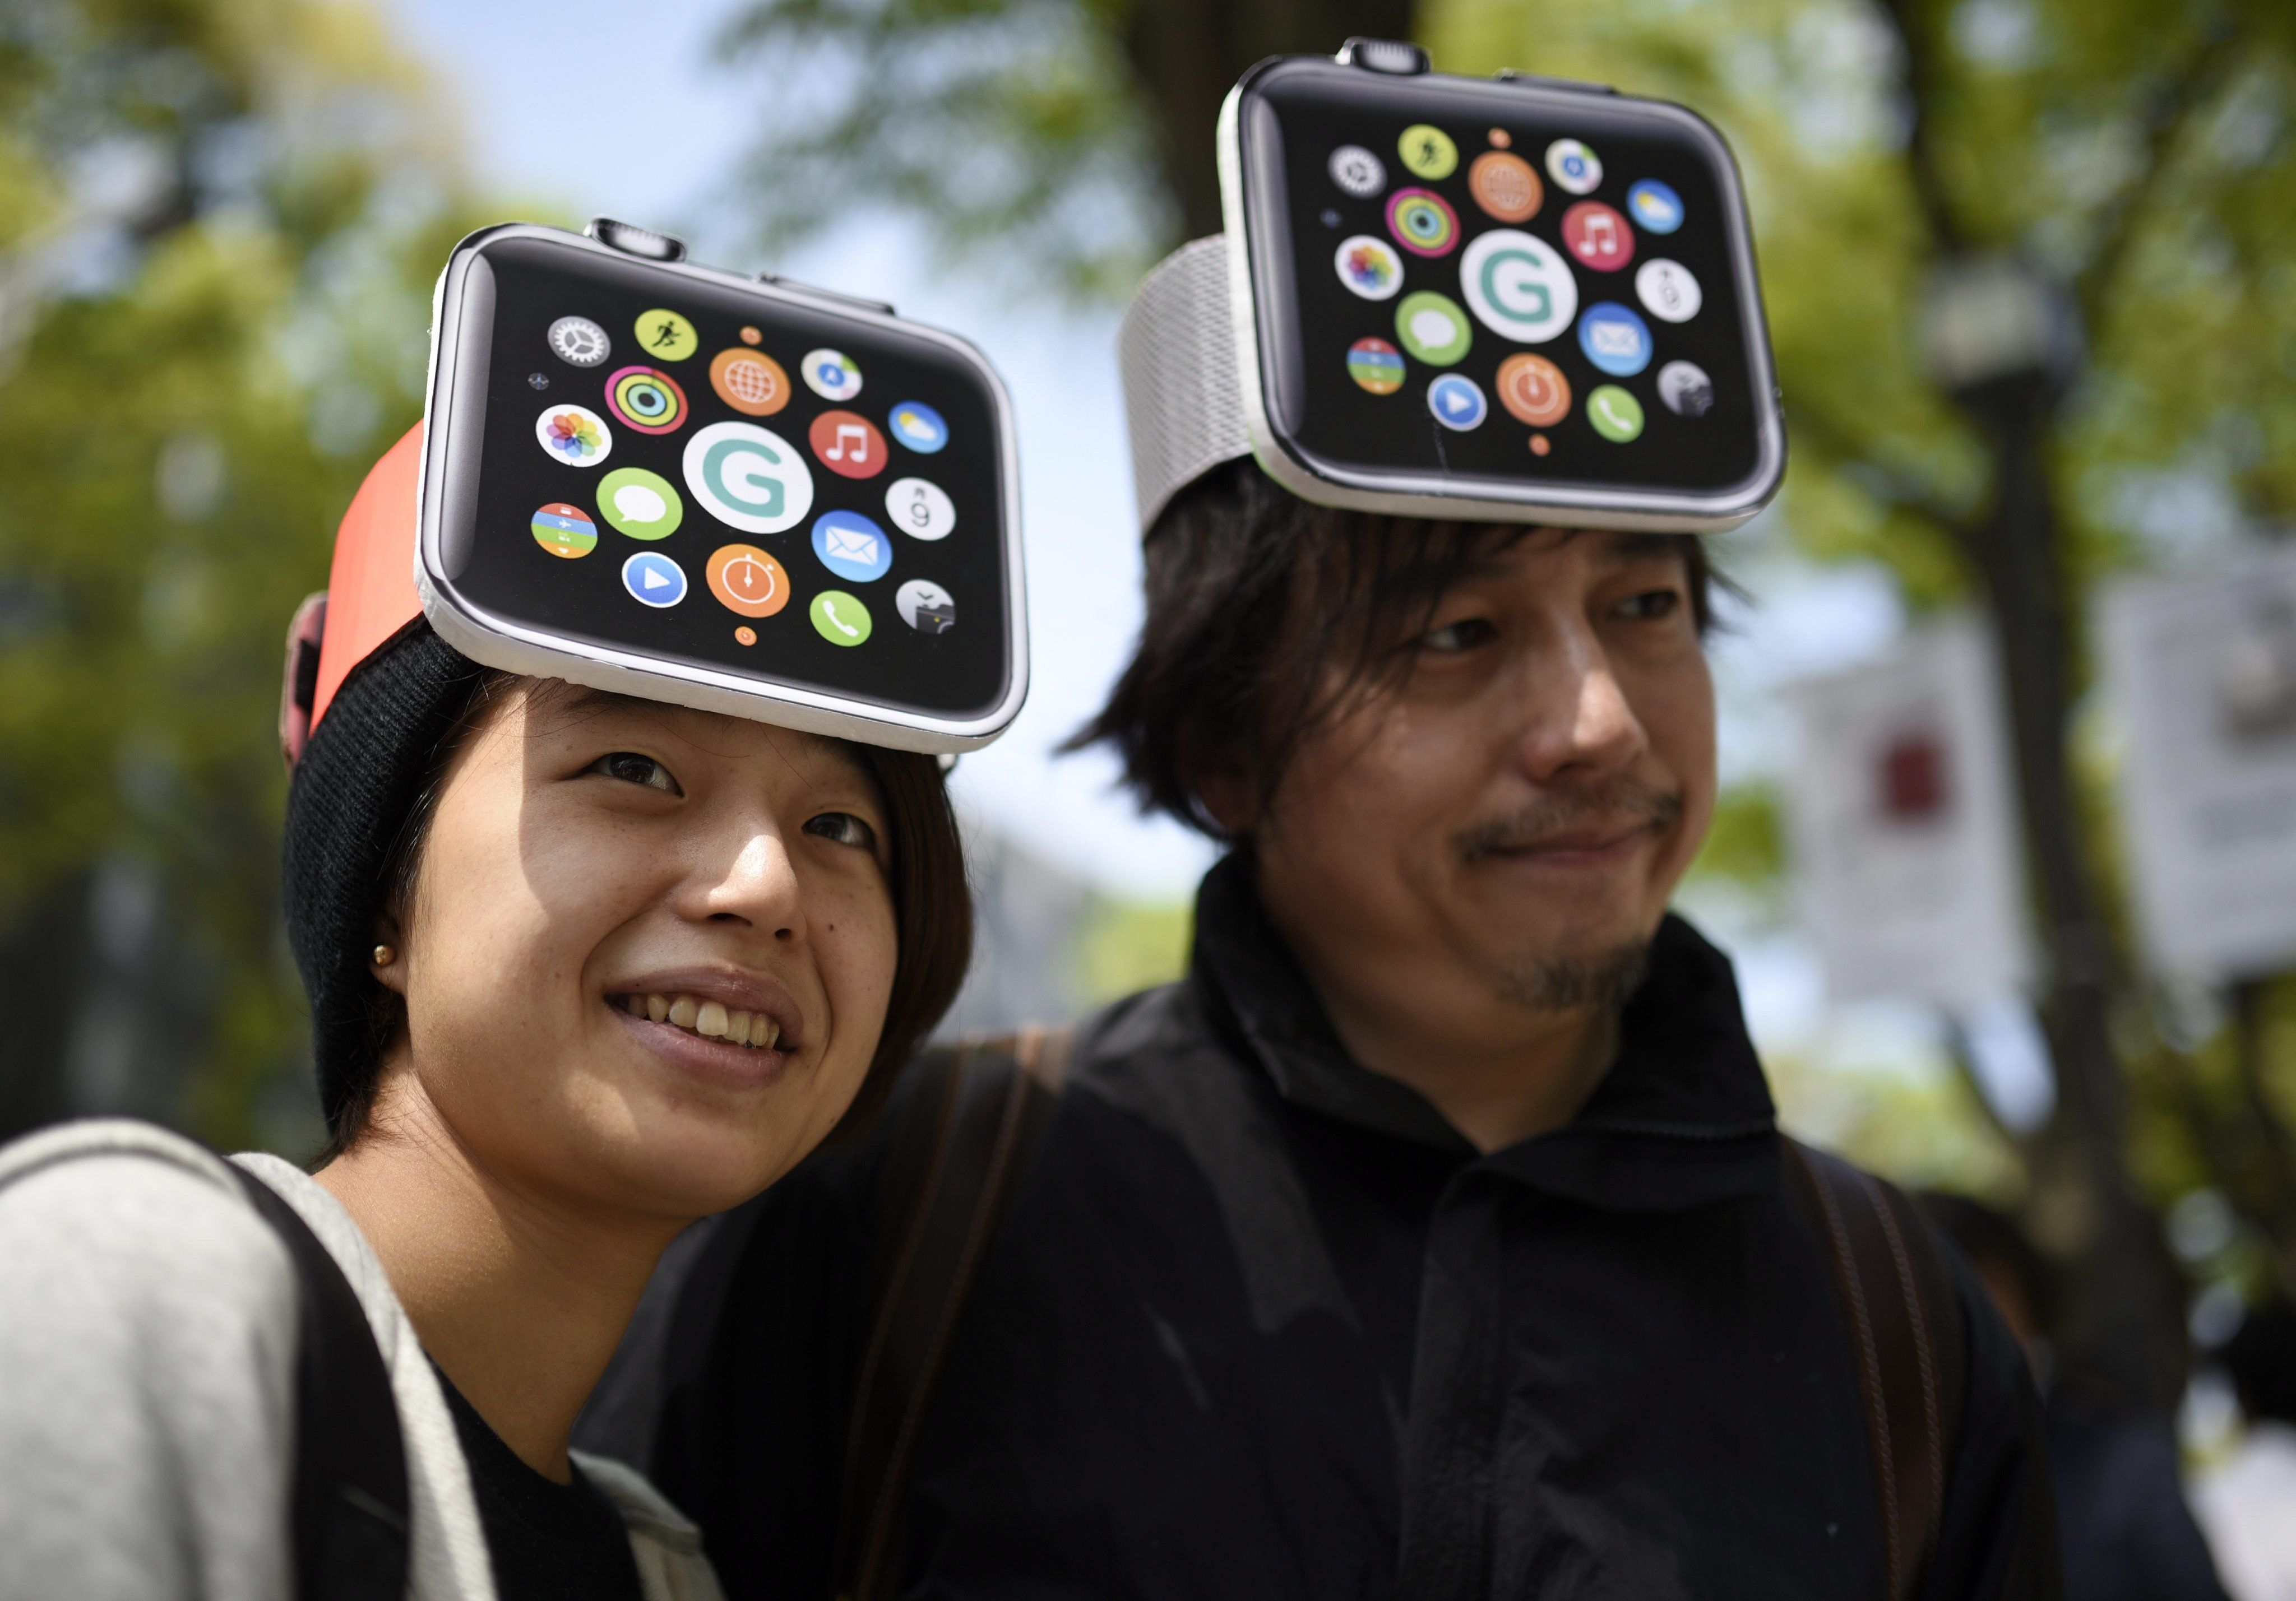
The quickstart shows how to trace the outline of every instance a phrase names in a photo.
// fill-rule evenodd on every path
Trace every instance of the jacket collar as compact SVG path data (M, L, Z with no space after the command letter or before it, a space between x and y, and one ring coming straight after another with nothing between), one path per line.
M1731 962L1684 920L1669 913L1652 943L1648 976L1621 1013L1619 1056L1578 1116L1567 1126L1477 1160L1472 1146L1416 1090L1359 1066L1349 1057L1305 975L1259 900L1250 854L1239 850L1217 863L1200 886L1190 979L1215 1024L1288 1101L1374 1132L1458 1154L1464 1162L1538 1188L1620 1210L1665 1209L1771 1188L1775 1183L1775 1107L1744 1025Z

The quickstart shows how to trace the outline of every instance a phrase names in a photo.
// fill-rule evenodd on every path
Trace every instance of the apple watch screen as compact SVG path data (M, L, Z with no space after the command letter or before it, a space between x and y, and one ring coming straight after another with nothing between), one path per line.
M1271 421L1310 463L1527 485L1712 494L1740 487L1760 470L1760 425L1750 355L1751 263L1733 242L1728 155L1718 136L1672 109L1595 94L1461 78L1390 78L1325 61L1278 65L1249 87L1241 117Z
M514 236L485 241L464 282L462 349L486 353L482 430L456 418L454 451L481 451L470 526L442 530L447 576L462 597L501 618L619 650L935 716L977 716L997 706L1009 680L1003 444L994 392L973 364L931 338L783 298L549 240Z

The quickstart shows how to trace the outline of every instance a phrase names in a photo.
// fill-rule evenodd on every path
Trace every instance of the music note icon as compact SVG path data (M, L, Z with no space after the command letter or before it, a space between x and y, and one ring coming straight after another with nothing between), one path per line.
M855 413L838 410L823 413L810 424L809 441L816 454L827 469L847 478L869 478L882 470L887 458L883 437L873 423Z
M1587 265L1603 271L1613 271L1624 266L1634 255L1634 235L1624 219L1610 207L1599 201L1584 201L1571 207L1562 220L1564 240L1573 256Z

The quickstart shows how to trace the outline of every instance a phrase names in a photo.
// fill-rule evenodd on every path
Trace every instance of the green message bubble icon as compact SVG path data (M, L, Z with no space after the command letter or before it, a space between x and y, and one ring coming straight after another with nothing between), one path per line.
M628 537L648 542L662 539L676 532L683 519L683 502L676 489L663 477L641 468L625 468L606 474L600 483L597 498L601 512L611 526Z
M1436 291L1422 290L1405 297L1398 305L1394 318L1398 339L1410 355L1431 365L1446 366L1455 363L1466 355L1472 343L1472 330L1465 312L1456 302Z

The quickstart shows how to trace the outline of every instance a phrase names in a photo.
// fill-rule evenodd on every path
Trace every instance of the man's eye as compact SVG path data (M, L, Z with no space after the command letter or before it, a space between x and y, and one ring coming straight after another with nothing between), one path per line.
M831 812L817 815L802 825L804 832L873 853L877 841L875 830L866 821L849 813Z
M1633 620L1659 620L1673 616L1681 605L1683 597L1677 591L1671 589L1659 589L1637 594L1622 604L1622 614Z
M1494 640L1497 633L1496 626L1484 618L1468 618L1431 630L1419 641L1419 649L1442 654L1456 654L1473 649Z
M589 770L617 780L659 789L672 794L682 794L676 780L666 767L654 758L633 752L615 752L600 758Z

